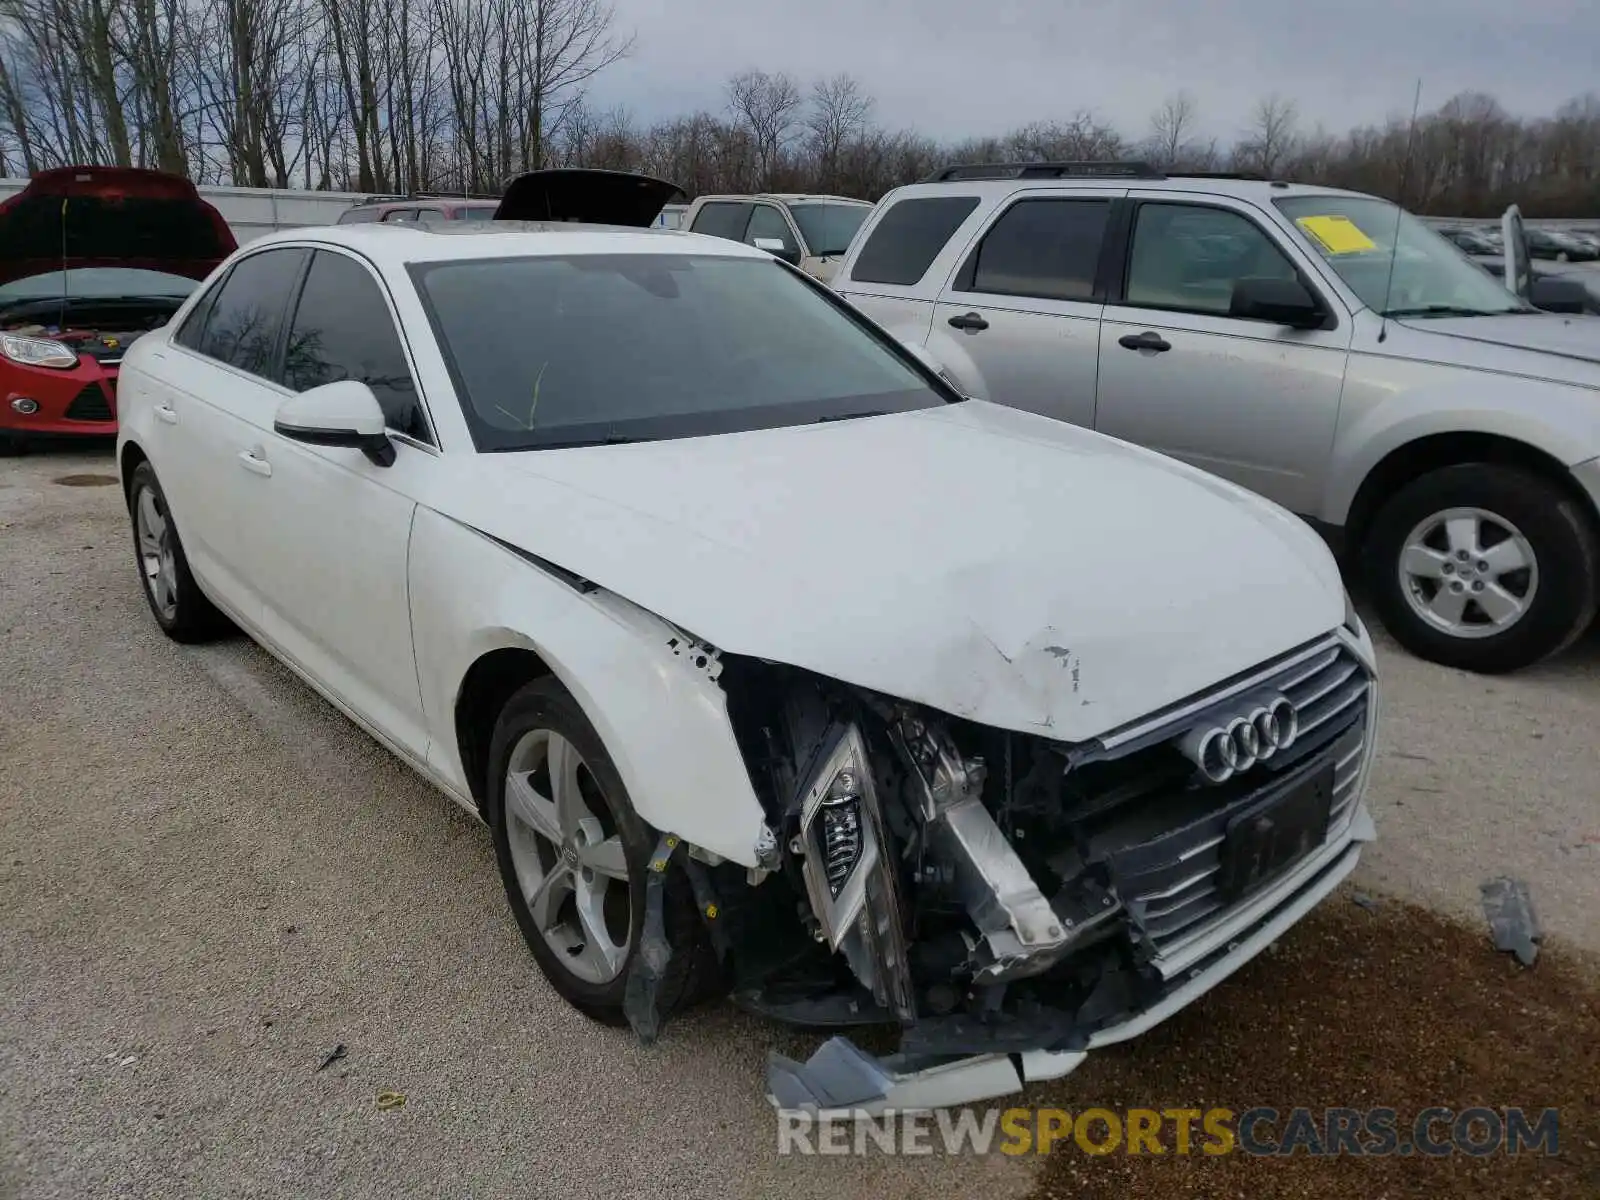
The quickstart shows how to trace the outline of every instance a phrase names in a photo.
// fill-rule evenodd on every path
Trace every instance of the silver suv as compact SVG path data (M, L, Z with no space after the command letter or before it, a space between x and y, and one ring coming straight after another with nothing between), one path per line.
M1600 463L1600 322L1537 311L1416 218L1380 198L1319 187L1218 176L1169 177L1138 163L962 166L887 194L853 243L832 286L971 395L1065 420L1166 453L1259 492L1305 518L1357 554L1374 601L1392 634L1419 656L1480 671L1511 671L1565 647L1595 617ZM1150 530L1151 577L1137 586L1166 586L1181 604L1183 581L1161 578L1161 530Z

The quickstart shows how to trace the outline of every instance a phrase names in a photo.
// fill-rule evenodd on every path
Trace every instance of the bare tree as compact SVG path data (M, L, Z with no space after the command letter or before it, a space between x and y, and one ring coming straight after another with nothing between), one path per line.
M772 74L752 70L734 76L727 85L728 107L736 122L749 134L754 154L755 177L746 184L747 188L762 189L773 186L781 154L793 139L802 104L801 92L796 82L784 73Z
M856 78L846 74L840 74L831 78L819 80L813 84L805 120L811 152L816 160L819 187L830 192L839 186L840 157L847 143L861 136L867 127L874 102Z
M1150 147L1154 165L1164 168L1174 167L1189 156L1191 138L1198 122L1196 102L1190 92L1180 90L1166 97L1151 118Z
M1274 94L1259 101L1254 110L1251 125L1244 139L1236 149L1235 156L1240 165L1269 177L1277 177L1295 147L1298 112L1295 102Z

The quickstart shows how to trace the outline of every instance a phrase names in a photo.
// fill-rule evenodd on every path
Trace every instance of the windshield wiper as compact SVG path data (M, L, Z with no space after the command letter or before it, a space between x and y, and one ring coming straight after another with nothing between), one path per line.
M1381 315L1392 318L1439 316L1472 317L1506 315L1530 310L1516 307L1497 310L1487 310L1447 305L1429 305L1406 308L1390 309Z
M873 417L886 415L885 411L879 410L877 411L865 411L824 416L817 418L814 423L823 423Z

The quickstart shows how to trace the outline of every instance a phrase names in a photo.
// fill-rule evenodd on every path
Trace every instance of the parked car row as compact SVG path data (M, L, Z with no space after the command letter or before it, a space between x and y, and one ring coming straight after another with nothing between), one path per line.
M1541 227L1530 227L1525 231L1529 252L1536 259L1564 262L1600 262L1600 234L1587 230ZM1479 226L1438 226L1438 232L1471 256L1498 256L1504 253L1504 243L1500 231Z

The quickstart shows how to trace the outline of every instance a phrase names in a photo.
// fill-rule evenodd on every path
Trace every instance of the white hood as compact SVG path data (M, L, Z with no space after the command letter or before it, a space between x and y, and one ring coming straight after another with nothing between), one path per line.
M740 434L627 445L476 456L440 494L446 514L615 592L725 651L778 661L994 726L1072 741L1092 737L1210 686L1337 627L1344 613L1342 586L1332 557L1312 531L1286 512L1221 481L1147 451L1028 413L971 401L934 410Z

